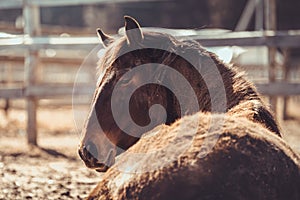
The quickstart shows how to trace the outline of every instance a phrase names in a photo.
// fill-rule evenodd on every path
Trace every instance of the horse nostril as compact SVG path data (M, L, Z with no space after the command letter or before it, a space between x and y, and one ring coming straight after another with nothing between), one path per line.
M85 146L83 151L85 152L86 156L89 159L93 159L91 158L97 159L98 157L98 153L97 148L95 144L93 142L89 141L90 142L87 142L86 146Z
M96 162L98 157L98 153L96 145L92 142L87 142L85 146L82 146L82 148L80 148L78 152L81 159L86 162L90 163L91 161L91 163Z

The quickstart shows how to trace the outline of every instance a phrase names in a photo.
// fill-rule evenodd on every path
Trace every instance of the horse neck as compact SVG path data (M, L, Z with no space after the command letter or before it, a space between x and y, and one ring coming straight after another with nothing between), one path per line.
M199 110L204 112L208 111L212 111L212 102L218 111L219 110L227 111L233 107L244 101L255 100L261 101L261 100L255 88L252 83L245 79L242 74L237 71L235 67L227 65L218 59L216 55L211 53L207 52L206 57L202 58L201 75L196 75L194 71L185 72L189 77L190 82L192 86L195 90L198 100L199 104ZM216 76L216 69L220 77ZM226 104L223 102L226 98ZM223 80L218 80L221 78Z

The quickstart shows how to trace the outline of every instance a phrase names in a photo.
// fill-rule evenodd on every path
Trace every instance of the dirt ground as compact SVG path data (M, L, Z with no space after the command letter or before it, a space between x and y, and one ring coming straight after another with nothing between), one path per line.
M88 169L84 165L80 160L77 154L77 148L80 137L75 128L72 109L66 108L47 109L43 108L38 111L38 141L39 147L32 147L27 145L25 128L26 114L24 110L11 110L6 117L4 112L0 109L0 200L13 199L82 199L86 197L91 190L101 179L101 174ZM284 122L280 121L284 138L296 151L300 152L300 103L293 103L289 110L291 119Z
M11 110L7 117L0 109L0 199L68 199L84 199L101 178L101 174L95 172L86 168L77 155L77 148L80 136L75 130L72 113L71 109L43 109L38 111L38 133L39 131L38 140L39 147L32 147L27 145L25 127L26 115L24 111L20 110Z

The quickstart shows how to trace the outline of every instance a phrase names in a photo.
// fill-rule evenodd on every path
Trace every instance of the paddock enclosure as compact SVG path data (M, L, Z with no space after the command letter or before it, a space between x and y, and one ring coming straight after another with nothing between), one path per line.
M0 5L0 176L0 199L84 199L102 178L102 174L86 168L78 155L77 150L81 135L81 130L86 118L97 80L96 67L103 47L96 35L96 28L101 27L112 35L125 34L121 22L124 15L134 16L145 29L168 33L181 40L196 40L209 50L214 52L226 63L236 63L239 67L254 84L275 113L284 139L295 151L300 153L300 30L298 23L300 17L294 9L300 4L295 0L294 5L273 0L244 0L237 3L232 0L221 2L214 0L189 0L184 3L178 0L118 0L114 1L98 0L79 1L75 0L45 0L41 1L31 0L1 0ZM157 13L155 19L152 13Z

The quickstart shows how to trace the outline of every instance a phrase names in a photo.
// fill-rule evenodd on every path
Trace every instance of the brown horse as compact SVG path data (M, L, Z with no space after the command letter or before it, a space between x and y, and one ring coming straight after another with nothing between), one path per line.
M87 166L98 171L106 171L114 162L115 156L135 144L143 134L161 124L171 125L178 119L186 115L191 115L200 111L208 113L224 113L238 117L246 117L260 127L265 127L275 134L280 135L278 127L272 115L261 99L254 86L239 73L234 66L228 66L218 59L216 55L207 51L196 41L180 41L167 34L143 31L137 21L130 17L125 17L125 35L118 38L106 35L99 29L98 34L106 48L104 55L99 62L99 79L90 112L83 132L83 136L79 150L79 154Z

